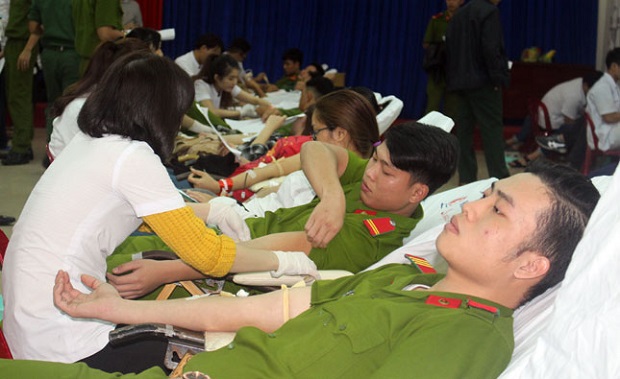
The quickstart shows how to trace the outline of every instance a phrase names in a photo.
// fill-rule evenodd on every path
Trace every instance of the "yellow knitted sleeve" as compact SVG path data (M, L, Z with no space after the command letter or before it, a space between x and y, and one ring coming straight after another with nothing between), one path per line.
M206 275L217 277L223 276L229 272L235 259L236 253L236 245L230 237L223 235L217 235L213 230L206 227L203 221L195 215L192 209L187 206L186 207L170 211L143 217L143 221L185 262Z

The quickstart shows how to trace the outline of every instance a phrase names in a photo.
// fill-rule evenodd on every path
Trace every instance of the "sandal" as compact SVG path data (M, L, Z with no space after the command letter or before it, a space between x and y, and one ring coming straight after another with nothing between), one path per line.
M512 168L525 168L530 161L530 160L527 156L523 156L518 159L509 163L509 166Z

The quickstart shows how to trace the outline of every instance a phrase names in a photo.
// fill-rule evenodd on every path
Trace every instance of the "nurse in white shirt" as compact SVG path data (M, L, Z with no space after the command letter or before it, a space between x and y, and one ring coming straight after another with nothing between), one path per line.
M256 106L263 107L267 109L273 109L273 106L267 101L242 90L237 84L239 80L240 71L237 61L229 55L224 55L213 57L204 64L199 73L194 79L195 95L195 101L201 106L207 108L213 113L222 118L226 118L237 119L249 117L257 117ZM233 98L245 104L245 105L236 109L232 108L234 104Z
M180 258L192 266L195 273L219 277L231 272L276 270L275 275L292 272L286 267L291 259L300 260L304 269L297 262L291 270L304 274L317 272L304 253L289 253L281 260L276 252L256 249L236 244L230 237L219 235L204 225L209 219L212 208L186 204L172 182L162 163L170 157L181 119L193 100L192 80L175 64L148 51L128 54L113 63L84 103L78 117L79 131L45 172L31 193L15 227L7 250L2 273L2 290L5 304L3 330L13 356L17 359L31 359L64 362L84 361L91 367L112 367L114 371L138 372L153 364L130 359L130 354L119 355L108 343L108 334L116 325L92 319L73 319L55 307L52 298L52 291L57 273L61 271L64 278L78 288L89 291L81 282L82 273L106 281L106 259L122 241L142 224L162 238Z

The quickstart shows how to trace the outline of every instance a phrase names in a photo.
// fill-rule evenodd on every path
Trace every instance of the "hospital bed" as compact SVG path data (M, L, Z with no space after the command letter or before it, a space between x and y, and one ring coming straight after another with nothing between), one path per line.
M576 250L564 281L517 310L514 315L515 348L511 362L500 378L620 378L620 322L620 258L620 214L616 200L620 197L620 169L612 177L599 177L592 179L602 196L587 227L583 238ZM443 228L444 222L458 212L464 202L479 198L481 192L487 188L494 179L487 179L431 196L423 203L426 215L402 246L370 268L389 263L406 263L404 253L425 257L441 272L447 268L435 250L434 241ZM226 345L235 334L211 333L193 335L193 343L185 350L176 350L176 354L181 355L187 350L212 350ZM167 326L159 326L159 331L149 330L148 333L170 334L173 338L172 346L182 344L180 337L184 331ZM115 332L114 340L119 337L119 332Z

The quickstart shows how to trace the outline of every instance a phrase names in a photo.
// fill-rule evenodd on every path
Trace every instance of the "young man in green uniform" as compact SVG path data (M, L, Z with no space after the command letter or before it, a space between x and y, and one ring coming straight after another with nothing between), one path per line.
M446 11L434 15L429 22L423 40L423 46L426 55L428 54L435 58L433 67L426 68L428 74L427 87L427 106L424 114L426 114L432 111L440 111L442 99L444 103L443 108L444 113L450 117L454 117L456 109L455 96L447 91L445 67L445 36L448 23L459 7L463 4L464 0L446 0ZM441 59L442 55L444 59Z
M33 0L28 17L30 36L26 45L19 58L19 65L24 68L28 66L33 49L37 49L39 40L42 47L41 56L47 96L46 125L48 142L52 132L52 123L53 117L51 110L54 102L70 84L75 83L79 78L79 70L80 58L74 48L75 32L72 20L72 0Z
M125 36L122 25L122 8L119 0L72 0L72 7L73 21L75 28L75 49L81 58L80 67L80 74L83 74L94 51L101 42L108 41L112 41Z
M290 48L285 51L282 57L284 75L274 84L265 84L265 92L272 92L281 89L288 91L294 90L297 83L303 59L303 52L297 48ZM255 79L257 81L263 81L267 79L264 73L260 73Z
M223 349L196 354L184 367L184 372L200 372L212 378L239 378L254 377L277 378L390 378L408 376L424 378L496 378L510 361L513 346L512 311L562 280L571 258L599 197L598 192L587 178L570 168L538 161L526 172L494 183L479 200L464 205L462 213L451 218L437 239L436 248L449 264L446 275L434 274L423 260L411 266L395 264L334 281L317 281L310 287L290 289L245 298L204 297L192 300L150 301L123 300L113 287L92 277L84 276L82 281L94 291L87 295L73 289L66 272L59 272L54 291L55 304L73 317L100 318L117 323L155 322L172 324L195 330L218 331L238 331L235 340ZM0 372L33 377L44 372L46 377L111 378L120 376L86 368L84 364L71 365L26 361L0 361ZM158 367L130 376L139 379L167 377Z
M252 240L239 243L249 247L280 251L302 251L321 269L337 269L357 272L368 267L399 247L423 217L423 211L419 203L447 181L455 173L458 153L456 138L440 129L412 122L391 127L386 133L384 142L378 145L372 159L363 159L345 149L318 142L307 142L302 148L301 156L302 168L317 195L310 203L291 208L283 208L266 213L264 217L245 218L245 224L240 221L242 227L247 227ZM107 277L120 290L131 288L132 297L149 293L168 280L198 279L204 276L182 261L160 261L153 265L151 260L134 260L116 267ZM128 261L135 252L158 249L162 246L148 248L135 242L121 252L117 250L111 258L121 253ZM236 211L227 208L231 217L238 217Z
M16 165L27 164L33 159L32 142L34 133L33 126L33 106L32 102L33 70L38 54L38 49L33 52L26 64L18 65L18 59L29 39L28 14L31 4L30 0L10 2L9 19L5 32L8 39L5 47L7 107L13 123L14 130L11 149L7 155L2 161L2 165Z

